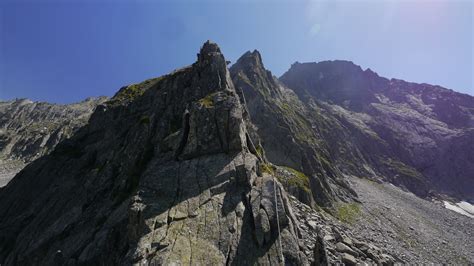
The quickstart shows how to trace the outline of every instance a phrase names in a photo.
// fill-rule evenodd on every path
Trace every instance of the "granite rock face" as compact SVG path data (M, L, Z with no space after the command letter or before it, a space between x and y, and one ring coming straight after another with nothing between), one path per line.
M216 44L206 42L202 48L194 64L165 76L121 89L114 98L96 109L88 124L69 139L60 143L51 153L31 163L5 187L0 195L0 261L1 265L32 264L46 265L57 264L127 264L144 263L167 264L284 264L305 264L309 258L301 251L297 223L282 185L270 174L262 169L266 162L256 151L248 134L242 106L229 75L224 58Z
M474 189L472 185L474 174L474 97L437 86L411 83L399 80L382 78L369 69L364 71L358 66L346 61L327 61L318 63L296 63L279 79L289 87L311 108L337 120L348 135L333 127L331 134L336 137L324 136L325 141L331 146L331 157L346 174L378 180L385 180L406 188L420 196L425 197L435 194L446 194L457 199L474 200Z
M473 151L473 98L426 84L415 84L381 78L373 72L342 61L295 65L279 80L266 70L259 51L247 52L228 71L227 63L218 46L208 41L202 46L195 63L164 76L123 87L110 99L102 98L67 107L21 101L0 104L2 132L0 136L2 156L10 159L9 169L26 167L0 191L0 265L7 265L260 265L393 264L443 261L436 243L420 249L412 248L410 243L420 234L421 243L427 243L428 236L451 240L449 261L456 256L467 256L454 262L471 262L472 256L464 245L467 219L449 218L441 208L390 185L385 191L380 184L355 177L389 182L408 189L421 196L429 196L432 191L468 198L472 191ZM443 220L440 229L428 219L416 227L418 217L432 217L430 210L436 210ZM399 208L402 212L386 215L387 210ZM457 233L447 237L449 225ZM59 121L49 128L44 121Z
M341 171L332 165L328 148L316 128L318 122L309 110L293 91L287 88L264 67L259 51L246 52L230 69L231 75L237 91L241 94L241 99L246 107L256 135L259 139L255 143L265 151L265 157L274 164L288 168L290 172L301 172L299 180L295 180L299 175L288 182L300 185L290 189L301 201L310 205L331 206L334 201L342 200L349 201L356 196L346 183ZM303 180L306 176L307 181Z
M89 118L96 106L106 101L107 97L101 97L97 98L90 98L78 103L66 105L51 104L42 102L35 102L25 99L21 99L10 101L0 102L0 186L6 185L10 179L28 163L52 151L59 142L71 136L77 129L86 124Z

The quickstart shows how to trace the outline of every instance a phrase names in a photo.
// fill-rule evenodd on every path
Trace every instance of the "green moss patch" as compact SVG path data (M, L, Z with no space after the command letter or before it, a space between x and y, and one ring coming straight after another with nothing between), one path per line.
M307 192L311 192L310 186L309 177L303 173L289 167L282 167L291 173L292 177L287 180L286 181L288 185L292 186L296 186L302 189Z
M336 208L336 212L335 215L340 221L351 224L355 222L356 218L360 215L361 210L359 204L355 203L342 203Z
M146 80L140 83L130 85L119 90L114 96L108 103L108 104L113 105L118 105L125 102L130 102L143 95L145 91L154 85L159 81L163 79L163 77L157 77L159 78L154 78Z
M198 101L201 106L207 108L213 108L214 106L214 98L213 100L214 94L210 94L205 97L201 99Z
M141 87L136 84L132 85L131 85L121 90L116 94L112 100L112 101L117 102L121 102L129 100L133 100L142 95L143 95L144 91Z
M264 153L263 147L260 145L259 144L256 148L256 151L259 156L262 157Z
M273 165L265 163L260 164L262 173L266 173L271 175L275 175L275 167Z

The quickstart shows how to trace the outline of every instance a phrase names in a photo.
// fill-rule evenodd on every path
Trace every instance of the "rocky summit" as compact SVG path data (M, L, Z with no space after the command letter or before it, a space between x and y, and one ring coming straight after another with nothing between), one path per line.
M166 75L123 87L111 98L90 99L76 105L58 106L24 100L0 103L0 147L3 161L20 161L15 171L22 169L0 192L0 265L294 265L428 263L474 264L472 233L474 220L443 208L438 201L443 200L473 200L472 184L474 175L474 98L436 86L386 79L346 61L295 64L279 79L265 68L259 51L247 52L230 68L217 44L208 41L201 47L195 63Z

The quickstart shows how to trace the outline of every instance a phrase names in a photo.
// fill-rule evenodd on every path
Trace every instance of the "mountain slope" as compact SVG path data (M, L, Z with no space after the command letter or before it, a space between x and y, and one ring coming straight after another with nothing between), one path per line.
M422 199L409 192L404 191L399 188L387 183L380 184L359 178L350 178L351 185L357 192L362 205L361 214L354 222L349 231L363 239L371 240L372 244L392 250L394 257L400 258L409 264L442 264L471 265L474 261L474 243L471 238L474 233L474 219L446 209L442 204Z
M471 134L471 98L427 86L428 97L418 96L418 85L383 79L348 62L340 62L292 68L280 81L265 69L258 51L245 53L230 70L218 46L208 41L201 49L195 63L166 75L121 88L114 97L98 106L85 125L71 132L71 136L44 150L44 155L28 165L5 187L0 190L0 265L150 264L307 265L374 263L378 264L440 262L469 263L473 258L469 248L470 218L453 216L448 210L389 185L372 182L351 176L391 182L423 196L430 195L430 189L437 188L434 177L417 168L413 161L417 156L458 158L458 150L470 161ZM439 111L446 102L459 106L458 110ZM442 169L452 174L452 160ZM435 212L440 221L429 222ZM438 252L442 245L446 246L447 254ZM453 98L440 102L440 95ZM43 110L39 114L49 118L48 112ZM68 126L59 126L59 130L66 130ZM410 133L411 139L402 139Z
M60 105L41 102L34 102L24 99L2 102L0 102L0 186L4 185L20 170L28 163L48 153L62 140L71 136L77 129L86 124L95 107L100 104L106 101L105 97L90 98L78 103L66 105Z
M321 206L331 206L334 201L340 200L351 201L355 195L344 180L340 171L334 167L329 158L328 148L325 144L320 134L314 130L319 122L307 109L294 93L278 81L269 71L264 68L261 56L258 51L245 53L230 69L232 78L238 92L242 93L241 98L245 103L250 117L265 153L266 158L274 164L291 168L301 172L308 177L307 185L294 188L287 187L287 190L292 191L301 201L311 205L313 200ZM290 179L287 183L298 183Z
M251 142L246 133L246 124L242 116L242 109L226 67L226 63L217 45L207 42L201 50L196 63L163 77L149 81L139 86L124 88L105 105L100 106L91 117L89 124L71 138L59 144L54 151L29 165L6 186L0 195L0 262L5 265L66 263L79 264L125 264L149 262L158 264L183 263L243 264L264 263L278 264L281 256L290 264L300 264L307 260L305 255L299 251L297 226L284 192L268 173L262 170L262 159L251 152Z
M459 199L474 200L473 186L474 168L474 97L431 85L410 83L394 79L390 80L380 77L369 69L364 71L358 66L346 61L326 61L318 63L296 63L279 79L295 92L302 100L308 104L324 110L344 122L353 135L362 136L351 140L355 145L360 156L354 161L362 168L367 168L365 176L375 179L383 179L405 187L425 198L434 190L436 194L443 193ZM332 157L341 164L349 160L340 152L333 152ZM345 173L359 176L363 175L350 170Z

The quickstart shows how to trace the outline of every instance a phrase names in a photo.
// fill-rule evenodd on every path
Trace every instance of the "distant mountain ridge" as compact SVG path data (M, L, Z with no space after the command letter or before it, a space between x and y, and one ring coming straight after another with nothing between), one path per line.
M27 164L53 150L56 145L61 141L69 137L80 127L86 124L90 116L97 105L106 101L107 97L100 97L96 98L89 98L80 102L66 105L54 104L43 102L34 102L28 99L19 99L8 101L0 101L0 186L5 185L14 174L20 170Z
M367 137L367 142L361 143L361 138L352 140L361 150L359 163L362 169L363 164L380 173L364 173L370 177L384 176L394 183L403 185L422 196L427 196L431 189L460 198L474 201L474 189L472 185L474 173L474 97L437 86L412 83L394 79L389 80L378 76L375 72L368 70L363 71L359 66L347 61L328 61L319 63L294 64L280 79L284 84L293 89L304 102L314 102L316 106L341 117L340 120L347 124L347 129L356 134L361 134ZM344 158L344 161L351 160L346 155L335 152L333 158Z

